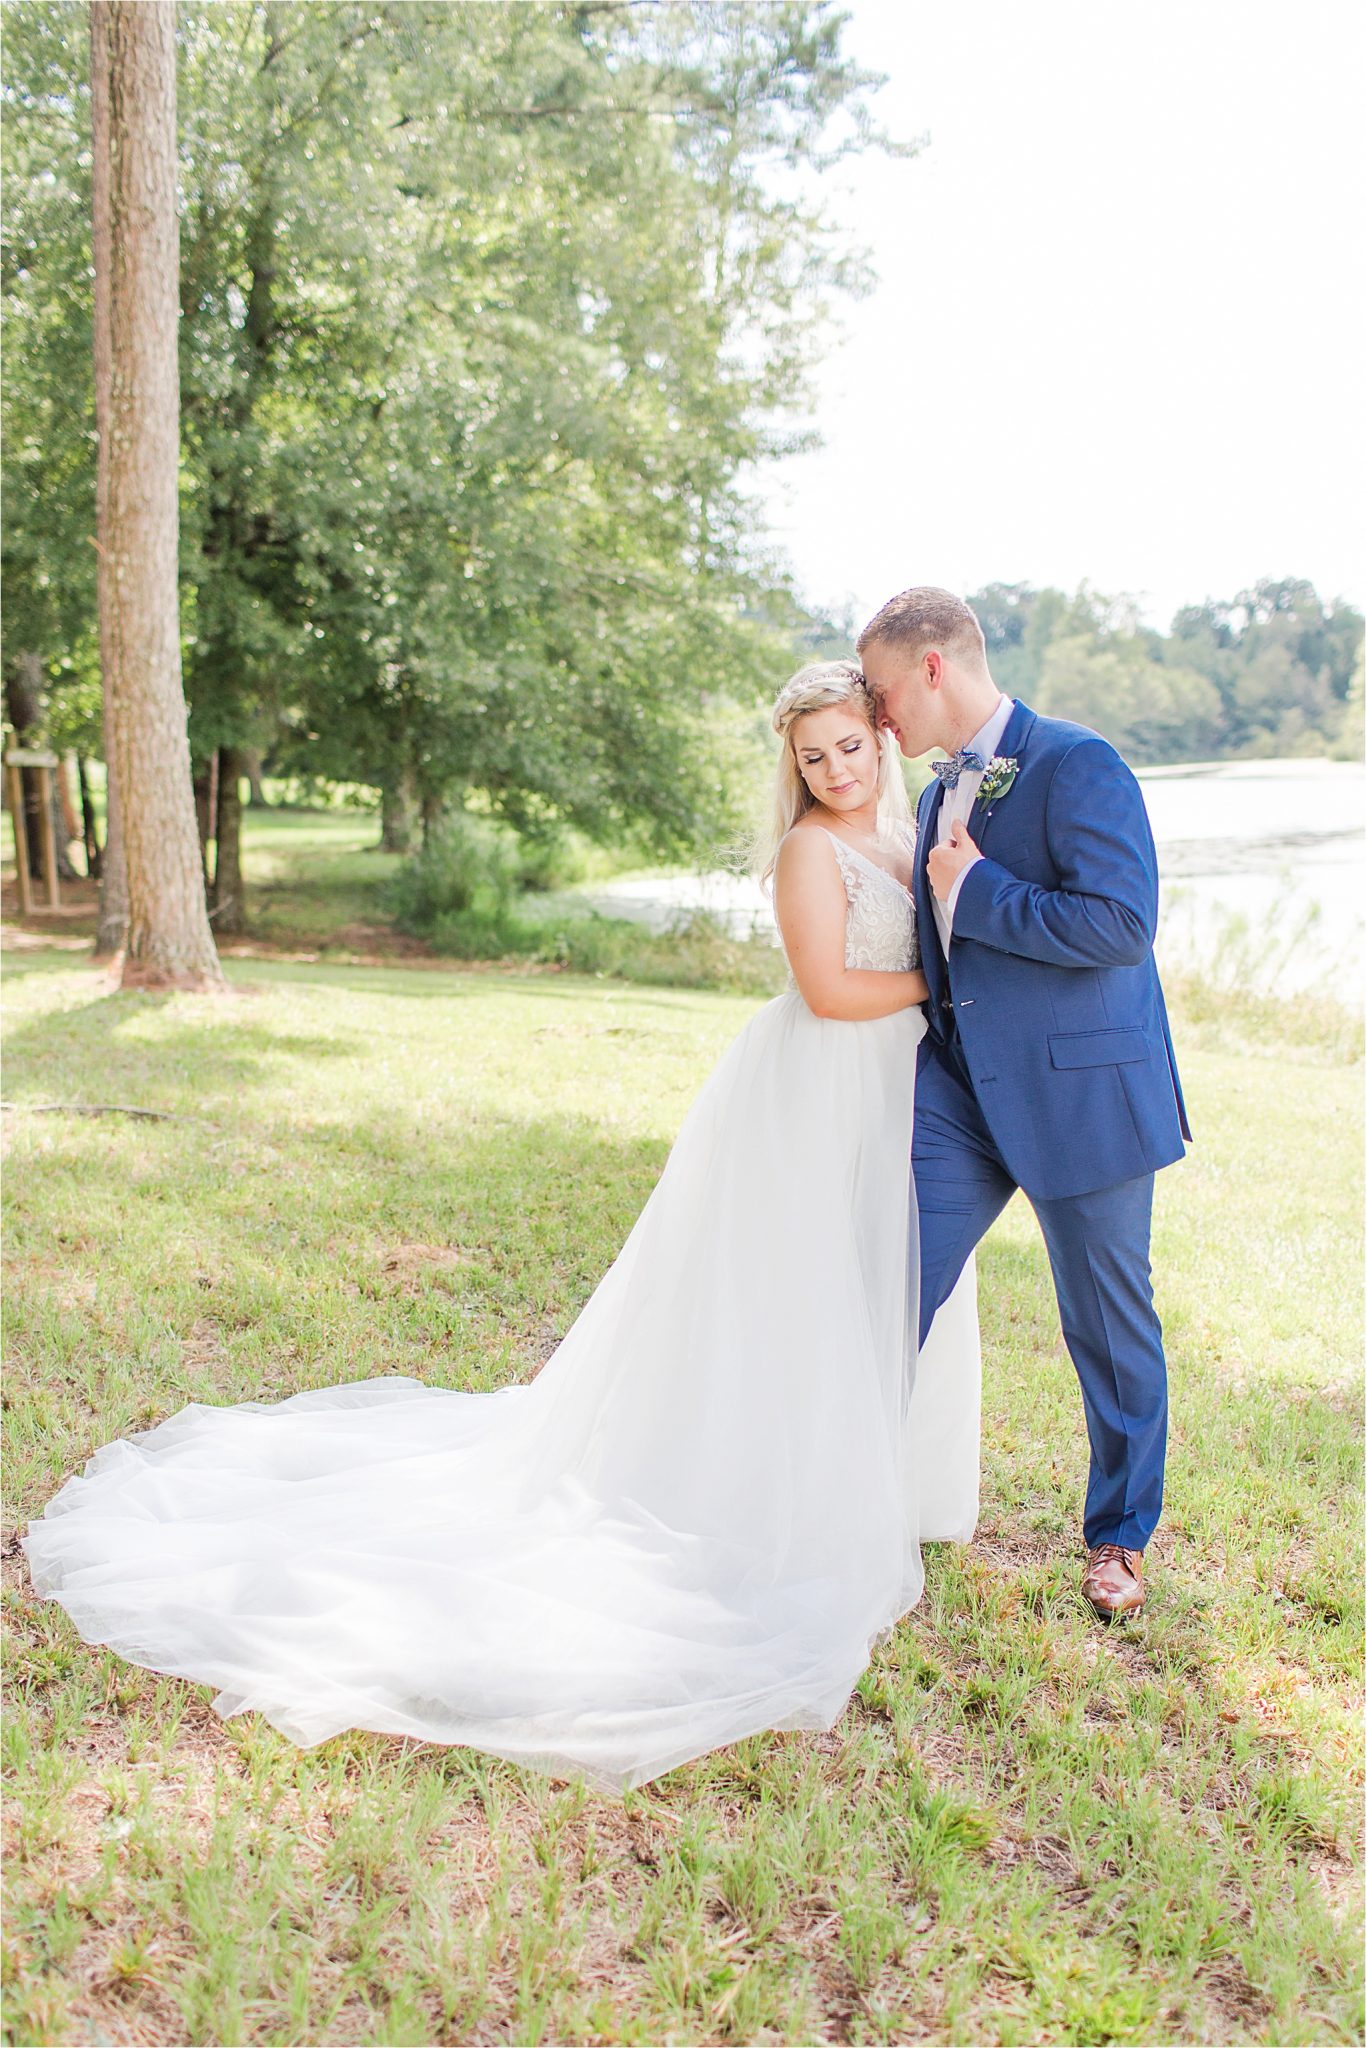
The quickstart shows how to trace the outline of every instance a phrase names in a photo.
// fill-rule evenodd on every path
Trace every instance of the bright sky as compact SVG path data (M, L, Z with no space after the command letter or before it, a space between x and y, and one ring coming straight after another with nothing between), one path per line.
M817 416L825 451L788 460L765 477L759 492L810 603L853 602L860 621L898 588L924 581L965 592L991 579L1134 593L1160 627L1180 603L1233 594L1260 576L1305 575L1327 596L1366 600L1361 489L1366 426L1360 395L1366 344L1360 240L1366 197L1360 134L1366 11L1353 0L1149 0L1142 8L1090 0L851 0L847 47L891 80L874 102L886 127L930 142L909 162L869 156L830 175L831 203L869 245L881 281L873 296L847 309L846 336L823 367Z

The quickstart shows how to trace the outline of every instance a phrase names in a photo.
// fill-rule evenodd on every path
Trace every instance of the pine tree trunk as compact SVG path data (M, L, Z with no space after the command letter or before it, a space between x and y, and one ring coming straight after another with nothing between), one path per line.
M68 847L71 842L82 838L82 825L77 813L71 786L71 757L69 753L62 756L54 773L63 824L62 836Z
M213 896L213 924L216 935L241 934L246 928L241 858L241 779L246 773L246 750L224 746L219 751L216 826L216 854Z
M219 753L216 748L193 773L193 785L197 828L202 866L207 890L209 885L210 870L209 845L214 837L216 821L219 761Z
M106 798L105 837L100 859L100 895L94 950L95 959L115 960L122 955L127 941L129 910L127 871L123 842L120 801L111 761L106 757ZM111 722L107 700L105 710L106 749L110 743Z
M176 204L176 22L174 0L91 0L92 40L107 47L111 398L108 439L100 434L99 461L108 481L99 565L101 640L113 697L113 779L118 792L128 884L128 933L123 986L224 987L208 919L195 818L180 655L177 586L179 410L178 338L179 226Z
M441 795L430 791L423 794L421 801L422 844L424 851L432 845L444 821L446 814L445 798Z
M109 188L110 161L109 60L108 36L91 14L91 57L93 285L93 364L98 456L96 478L96 549L102 563L102 536L107 532L108 468L105 452L109 446L112 405L112 351L110 321L111 234ZM128 897L120 813L114 771L114 708L111 681L111 628L103 593L103 570L97 573L104 759L106 764L105 840L98 861L100 888L94 956L113 960L122 953L127 937Z
M98 880L102 871L102 858L98 840L94 807L89 782L87 762L85 756L80 755L77 764L87 876Z
M385 779L381 787L381 850L392 853L407 854L412 850L417 825L417 803L411 775L406 773Z

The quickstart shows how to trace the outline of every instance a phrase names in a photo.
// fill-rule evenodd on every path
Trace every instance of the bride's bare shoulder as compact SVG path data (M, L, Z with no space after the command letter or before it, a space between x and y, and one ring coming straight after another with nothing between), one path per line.
M800 820L790 828L779 845L774 866L775 901L791 906L821 903L828 898L833 906L836 896L844 897L840 858L831 833L808 816Z
M792 867L806 868L832 859L831 833L808 813L790 827L778 847L778 861Z

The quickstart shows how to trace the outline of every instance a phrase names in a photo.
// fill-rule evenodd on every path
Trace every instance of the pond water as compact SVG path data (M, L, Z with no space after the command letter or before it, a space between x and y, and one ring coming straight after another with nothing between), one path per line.
M1366 894L1366 767L1313 759L1179 765L1139 772L1158 850L1162 890L1158 948L1160 959L1175 966L1197 966L1223 985L1261 988L1288 995L1315 989L1355 1003L1362 997ZM685 874L649 874L598 885L588 899L605 913L636 918L659 930L697 910L707 910L738 934L775 931L769 901L751 877L716 871Z

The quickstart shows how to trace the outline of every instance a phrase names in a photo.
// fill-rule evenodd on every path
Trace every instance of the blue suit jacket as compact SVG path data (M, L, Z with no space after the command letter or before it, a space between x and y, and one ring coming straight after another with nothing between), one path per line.
M951 1008L981 1111L1006 1168L1025 1193L1045 1199L1088 1193L1152 1171L1182 1156L1189 1132L1153 950L1157 922L1158 874L1152 835L1138 781L1113 747L1088 728L1038 715L1017 701L997 751L1020 765L1007 793L972 809L967 827L984 855L965 876L955 907L949 976L931 906L926 857L936 840L943 789L937 778L921 796L914 888L923 964L930 991L924 1058L936 1059Z

